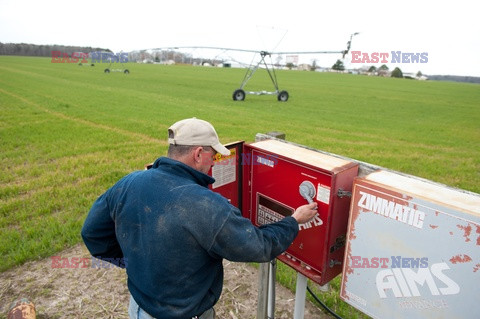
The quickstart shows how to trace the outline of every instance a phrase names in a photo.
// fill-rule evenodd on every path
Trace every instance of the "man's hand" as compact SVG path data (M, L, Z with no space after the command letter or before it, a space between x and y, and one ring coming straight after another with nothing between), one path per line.
M292 216L296 219L299 224L301 224L305 223L309 221L318 213L317 210L317 204L318 203L314 202L313 203L304 205L297 208Z

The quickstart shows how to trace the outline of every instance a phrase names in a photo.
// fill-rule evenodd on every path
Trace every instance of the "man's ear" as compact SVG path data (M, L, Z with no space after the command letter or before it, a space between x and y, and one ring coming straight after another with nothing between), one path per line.
M200 153L202 152L203 148L200 146L199 146L195 148L194 149L193 153L194 157L194 162L196 163L200 163L201 161L201 157Z

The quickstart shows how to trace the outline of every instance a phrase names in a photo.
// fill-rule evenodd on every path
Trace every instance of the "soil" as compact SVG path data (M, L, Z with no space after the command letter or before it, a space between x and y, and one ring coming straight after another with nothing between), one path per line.
M6 318L11 303L20 298L27 298L35 304L37 319L64 318L121 318L129 319L127 311L129 299L129 294L126 284L126 274L124 270L119 268L90 268L90 255L85 246L80 244L55 255L72 261L73 257L89 259L89 264L87 268L52 268L52 258L27 263L9 270L0 274L0 318ZM256 318L258 291L258 269L249 264L224 261L225 275L224 288L220 299L215 308L218 319L235 319ZM275 318L293 318L295 297L293 293L277 283L276 288ZM318 318L322 319L331 318L314 305L307 301L305 309L304 319Z

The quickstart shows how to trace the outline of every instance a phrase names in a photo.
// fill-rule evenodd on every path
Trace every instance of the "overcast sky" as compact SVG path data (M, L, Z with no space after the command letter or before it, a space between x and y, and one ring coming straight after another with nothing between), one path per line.
M388 61L392 62L391 51L400 51L404 53L427 53L428 62L387 64L392 69L397 66L405 72L480 76L480 33L479 12L475 1L458 0L454 1L362 1L250 0L234 1L224 0L202 1L184 0L166 1L61 1L17 0L0 0L0 42L75 45L108 48L115 52L171 46L209 46L272 51L303 51L344 50L352 32L361 32L353 40L351 50L364 53L385 52L390 54ZM330 67L340 55L302 57L309 60L316 59L319 65ZM345 57L346 67L356 67L362 64L352 63L352 55Z

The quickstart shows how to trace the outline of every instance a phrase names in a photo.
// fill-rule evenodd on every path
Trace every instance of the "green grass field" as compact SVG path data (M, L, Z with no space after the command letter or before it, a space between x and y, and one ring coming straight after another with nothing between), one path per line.
M98 64L94 67L81 67L75 64L53 64L49 58L12 57L0 56L0 234L0 272L27 261L49 256L81 241L80 230L90 206L97 197L121 177L166 153L166 129L177 120L193 116L212 122L224 143L240 140L252 142L257 132L284 131L289 141L479 193L480 189L480 85L442 82L429 82L338 74L295 71L277 71L280 87L289 91L290 99L285 103L278 102L274 96L248 96L244 102L233 102L232 94L242 80L245 70L237 69L128 64L130 74L117 73L103 74L104 65ZM245 89L250 90L271 90L271 81L260 70ZM344 307L334 295L327 300L336 309ZM279 275L285 283L292 282L287 270L281 270ZM338 276L331 285L338 287Z

